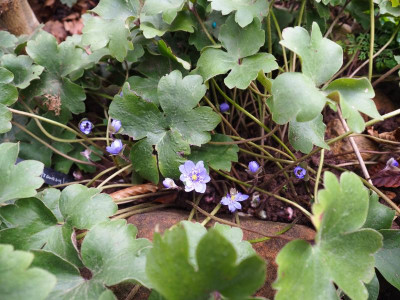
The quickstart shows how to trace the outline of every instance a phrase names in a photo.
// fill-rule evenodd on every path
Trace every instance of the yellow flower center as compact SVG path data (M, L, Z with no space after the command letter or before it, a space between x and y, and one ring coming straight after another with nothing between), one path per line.
M198 179L198 176L195 174L192 175L192 180L195 181Z
M236 196L237 195L231 195L231 200L234 201L234 200Z

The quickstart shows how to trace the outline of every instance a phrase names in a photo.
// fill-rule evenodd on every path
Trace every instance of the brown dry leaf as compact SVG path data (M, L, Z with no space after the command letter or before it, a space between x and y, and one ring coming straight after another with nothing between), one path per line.
M391 191L383 191L385 190L381 191L391 200L393 200L397 195L397 194Z
M395 188L400 186L400 171L394 170L389 170L383 170L375 175L372 179L373 183L376 187L388 187Z
M45 0L44 6L46 7L47 6L53 6L55 2L55 0Z
M110 194L110 195L113 199L114 200L118 200L132 196L156 192L158 189L157 185L152 184L148 183L150 184L145 184L137 185L124 189L118 191Z
M163 196L159 197L154 200L154 202L156 202L164 204L168 204L172 203L176 200L178 193L176 192Z
M379 138L387 140L396 142L400 142L400 128L398 128L395 130L390 132L386 132L378 134L378 136Z
M50 20L51 21L46 22L45 26L42 28L46 31L50 33L55 36L58 42L59 43L64 40L67 36L67 33L65 29L63 24L59 21L58 20L54 21Z
M81 34L84 25L83 24L82 19L79 20L68 21L64 21L64 24L63 22L66 31L70 33L71 35L76 34Z

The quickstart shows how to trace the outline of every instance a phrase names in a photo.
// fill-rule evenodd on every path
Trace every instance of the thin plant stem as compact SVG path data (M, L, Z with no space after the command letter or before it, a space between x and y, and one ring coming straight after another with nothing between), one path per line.
M116 166L113 166L99 173L89 181L86 185L88 187L93 183L99 178L105 174L117 168Z
M271 10L271 16L272 16L275 27L280 40L283 40L282 33L279 24L275 15L272 9ZM288 60L287 59L286 50L284 46L282 45L281 44L282 50L284 63L285 67L285 71L288 72L289 72Z
M210 216L216 216L214 215L218 212L222 205L220 204L222 203L218 203L216 207L211 211L210 215L204 220L202 220L204 221L200 224L204 226L211 220L211 217Z
M264 128L264 130L268 132L268 133L272 130L269 128L250 113L235 102L222 91L222 90L217 84L214 79L212 79L217 89L224 98L228 101L237 109L243 113L251 119L258 125ZM297 159L294 155L281 139L279 139L274 133L272 136L287 152L293 159Z
M136 200L138 200L156 196L160 196L170 194L170 192L168 191L159 191L161 192L148 193L140 195L137 195L119 199L118 200L114 200L115 203L120 204L124 204L132 202ZM104 190L104 187L103 188Z
M141 213L148 212L161 209L162 208L164 208L172 206L172 204L161 204L159 205L155 205L150 207L134 210L112 217L112 219L124 219L133 215Z
M260 188L256 187L254 187L254 189L262 193L275 198L291 205L297 208L304 214L309 218L311 219L312 216L311 213L304 208L298 204L288 199L283 197L264 190ZM219 171L220 170L213 169L214 171L228 179L232 181L247 187L251 187L253 185L244 182L224 173Z
M91 162L85 161L80 160L63 153L40 138L30 131L28 130L23 126L13 121L11 123L16 126L23 131L32 137L45 146L50 149L54 152L67 159L75 162L76 163L95 166L95 164Z
M400 64L397 65L388 71L384 74L379 77L378 79L373 82L372 86L375 87L381 82L387 78L389 76L396 71L400 69Z
M297 26L301 26L303 16L305 8L306 0L302 0L299 14L298 19ZM296 53L293 53L291 63L291 68L292 72L294 72L296 67Z
M197 206L198 205L203 195L204 194L198 195L200 196L196 199L195 191L193 191L193 204L194 202ZM196 211L194 207L193 207L189 215L188 220L189 221L191 221L193 218Z
M369 81L371 81L373 72L373 61L374 49L375 29L375 23L374 4L374 0L370 0L370 41L369 60L369 66L368 77Z
M204 23L198 14L196 9L195 8L193 4L193 8L192 11L199 23L203 31L206 35L209 40L210 40L213 45L215 45L217 44L211 35L208 31L204 24Z
M325 38L328 37L334 27L338 21L341 16L343 12L347 6L351 1L352 0L346 0L345 4L342 7L335 18L326 32L324 36Z
M98 187L99 188L103 187L104 185L112 179L114 178L126 170L127 170L133 166L130 164L128 164L128 165L122 168L110 176L101 183Z
M320 160L318 168L315 182L314 193L314 199L315 203L318 203L318 191L319 183L322 171L323 166L324 158L325 149L322 149L320 155Z

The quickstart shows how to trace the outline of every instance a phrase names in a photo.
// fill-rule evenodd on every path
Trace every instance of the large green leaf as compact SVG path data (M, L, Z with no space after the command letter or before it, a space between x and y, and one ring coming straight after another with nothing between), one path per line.
M256 79L258 72L261 70L266 73L278 68L278 66L273 55L266 53L257 53L260 48L264 43L265 37L264 31L261 28L260 22L256 18L248 27L242 28L236 24L232 16L227 19L225 24L221 26L219 39L227 52L220 49L212 48L205 49L198 61L196 72L202 76L205 82L216 75L224 74L231 70L229 74L225 79L225 84L230 88L236 87L242 89L246 89L252 80Z
M215 169L230 172L232 162L238 162L238 155L239 147L234 144L221 145L215 144L206 144L200 147L193 147L191 153L187 158L195 162L202 161L207 165ZM214 134L211 139L212 142L234 142L230 137L220 134Z
M36 195L36 189L40 188L44 181L40 176L43 171L43 164L36 161L24 161L15 165L19 150L18 144L8 143L2 143L0 146L0 174L2 174L0 177L0 203L13 199L30 197Z
M272 112L272 117L275 122L279 124L284 124L291 121L302 122L312 121L319 116L325 104L328 100L323 92L316 88L314 82L307 76L301 73L296 73L288 72L280 75L272 82L272 94L273 98L269 101L269 106Z
M143 178L151 181L156 184L159 182L159 173L157 165L157 157L153 153L153 146L149 143L147 139L142 140L135 143L131 150L130 156L132 165L136 172Z
M368 293L364 284L370 282L374 275L375 260L373 255L382 245L382 236L375 230L361 228L367 218L369 201L368 192L357 175L347 172L342 174L339 182L334 174L325 171L324 181L325 189L318 192L319 202L313 205L313 222L317 229L317 233L314 246L302 240L296 240L288 243L277 256L278 270L278 277L273 286L278 290L275 299L338 299L335 288L334 283L347 295L352 299L359 300L368 298Z
M133 50L133 46L132 42L128 40L130 33L129 29L125 26L125 22L119 19L108 20L97 17L85 16L85 25L82 32L82 43L85 45L90 45L91 50L98 50L108 46L111 55L115 57L118 61L122 62L127 55L128 50Z
M325 130L326 126L323 122L322 114L320 114L314 119L310 121L306 122L297 122L294 120L289 123L289 140L292 146L297 150L299 150L304 153L310 153L314 145L322 148L329 149L329 146L325 143L324 138Z
M125 133L137 140L148 138L144 143L157 146L159 170L166 177L179 177L178 167L184 160L180 154L190 154L189 145L200 145L206 143L210 140L210 132L220 121L220 117L209 107L196 107L206 91L206 87L202 83L202 78L197 75L190 75L183 78L181 72L176 70L161 78L158 85L158 100L163 111L162 113L155 104L147 102L138 97L130 91L127 84L123 89L123 97L116 96L110 107L110 116L121 121Z
M399 17L400 15L400 8L399 6L395 6L392 1L388 0L375 0L374 2L378 4L379 6L380 12L383 16L383 14L387 14L395 17Z
M100 16L105 19L118 19L124 21L129 17L133 17L137 18L139 16L139 12L141 8L140 1L138 0L100 0L99 3L92 11L96 13Z
M356 132L361 133L365 128L365 123L363 118L358 111L359 111L373 118L382 119L372 99L375 95L374 91L368 79L364 78L357 79L353 78L342 78L336 80L329 84L325 91L329 93L328 97L335 101L339 101L343 116L346 119L350 129Z
M199 224L184 221L164 233L163 237L156 233L154 237L154 245L147 257L146 272L154 289L167 299L209 299L211 293L217 291L225 297L236 299L243 299L255 292L263 283L265 279L265 262L255 254L255 252L247 242L241 241L242 235L242 230L226 228L226 225L217 225L208 231Z
M45 299L56 284L56 279L54 275L42 269L34 267L29 268L34 257L32 253L20 251L14 251L11 245L0 245L0 294L2 299L12 300L31 299L40 300Z
M312 78L316 85L318 86L330 79L340 68L343 63L343 51L341 46L330 40L322 37L318 24L315 21L312 25L312 30L311 37L305 29L299 26L292 28L285 28L282 33L283 40L280 43L300 56L302 64L302 73Z
M12 104L17 100L18 96L18 92L15 86L11 84L10 84L13 80L14 78L14 74L8 70L2 67L0 67L0 104L2 104L8 106Z
M43 202L37 198L21 199L16 201L14 205L8 205L0 208L0 216L7 225L8 223L8 228L0 231L0 240L11 244L18 249L28 250L31 249L44 249L49 250L57 254L78 266L81 264L75 248L72 243L73 228L84 229L89 229L101 222L108 220L108 217L115 213L117 208L111 197L105 194L99 194L99 190L75 184L69 186L62 191L59 200L52 199L51 208L56 209L58 205L64 225L59 224L57 218L47 206L50 206L48 201ZM45 199L40 194L39 199Z
M37 65L33 65L33 60L29 56L23 55L16 56L12 54L8 54L1 57L1 62L2 66L6 68L13 73L14 77L13 80L13 84L17 87L23 89L29 86L30 82L35 79L39 79L40 74L44 71L44 67Z
M267 0L209 0L211 4L212 9L219 11L224 15L230 14L231 12L236 11L235 16L235 20L241 27L245 27L252 22L254 18L258 18L261 21L268 14L269 8L269 4Z
M79 271L76 267L53 253L40 250L35 251L35 256L34 265L45 269L54 274L57 278L57 285L50 295L49 299L74 299L78 300L87 299L100 299L102 294L107 291L106 286L110 286L127 281L133 281L149 287L147 277L145 273L145 268L147 251L151 244L147 239L135 239L137 228L130 224L127 225L125 220L116 220L98 224L89 232L82 243L81 254L84 265L90 273L90 278L86 279L82 278Z
M36 64L43 66L45 69L41 75L40 80L34 81L26 92L29 97L48 94L60 98L62 107L66 108L74 114L78 114L85 111L85 107L83 101L86 97L82 87L72 82L67 76L73 72L81 68L82 64L86 62L82 58L84 54L82 49L78 48L70 41L66 41L58 45L55 37L48 33L41 31L35 38L27 43L26 51Z
M171 24L176 17L178 12L182 9L185 3L185 0L146 0L143 7L143 13L147 15L155 15L161 13L162 13L162 17L163 19L166 23Z

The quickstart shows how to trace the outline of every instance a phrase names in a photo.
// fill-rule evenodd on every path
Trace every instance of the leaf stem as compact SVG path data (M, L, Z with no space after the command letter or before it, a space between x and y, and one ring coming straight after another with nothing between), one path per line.
M369 67L368 78L370 82L371 82L373 71L373 61L374 49L375 29L375 21L374 0L369 0L370 2L370 26L370 42L369 61Z
M214 216L216 216L214 215L218 212L222 205L220 204L222 203L218 203L216 207L211 211L210 215L204 220L203 221L201 224L201 225L205 226L211 219L212 218L209 216Z
M273 19L276 30L280 40L283 40L282 33L279 24L275 15L272 9L271 10L271 15ZM287 57L285 47L282 45L281 44L283 56L285 68L286 73L287 72L289 72L289 69Z
M101 188L102 187L108 182L112 179L120 174L126 170L127 170L132 167L132 164L128 164L128 165L122 168L116 172L114 173L103 181L97 188Z
M314 199L315 203L318 203L318 188L323 166L324 158L325 149L322 149L321 152L320 156L320 160L318 168L315 182L314 193Z

